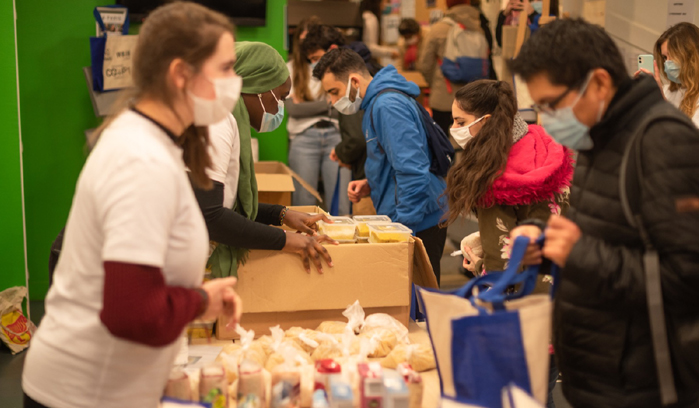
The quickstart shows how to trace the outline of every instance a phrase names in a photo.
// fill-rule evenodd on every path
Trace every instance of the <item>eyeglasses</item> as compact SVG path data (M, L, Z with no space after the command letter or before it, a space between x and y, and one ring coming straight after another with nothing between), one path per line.
M579 90L581 95L585 92L590 81L592 77L593 72L590 72L586 78L583 82L581 86L576 86L570 87L558 97L552 101L547 103L537 104L531 105L531 108L538 114L544 113L547 114L552 114L556 111L556 107L571 91L575 90Z
M556 106L575 88L569 88L558 97L551 102L539 104L534 104L530 107L538 114L542 113L551 114L556 110Z

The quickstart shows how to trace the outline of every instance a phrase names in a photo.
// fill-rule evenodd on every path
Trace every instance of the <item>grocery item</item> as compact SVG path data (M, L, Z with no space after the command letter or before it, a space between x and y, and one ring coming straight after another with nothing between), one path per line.
M378 225L370 224L368 225L370 232L369 243L390 243L409 242L413 231L401 224L395 223L390 224Z
M410 402L409 404L410 408L422 408L423 404L424 382L423 384L422 378L419 373L413 371L408 374L407 382L410 393Z
M370 331L366 331L361 334L359 338L365 338L370 341L369 355L368 356L372 358L379 358L386 357L394 348L398 343L398 338L395 332L386 328L377 328Z
M230 354L225 353L222 351L216 359L216 361L222 364L225 370L228 383L230 384L238 379L238 368L242 351L240 349Z
M316 330L317 331L322 333L331 334L343 334L347 326L347 322L331 321L327 321L320 324Z
M356 233L357 225L354 220L348 217L328 217L333 223L327 223L321 220L318 224L319 226L319 233L324 234L337 241L343 243L347 243L356 242Z
M360 397L360 408L384 408L384 392L383 371L381 365L378 363L373 362L371 363L361 363L358 366Z
M238 407L253 408L261 408L265 406L266 396L266 384L263 374L263 370L260 364L255 361L246 359L241 362L239 369L238 392Z
M22 304L23 300L27 295L27 287L13 287L0 292L0 337L10 350L13 355L22 351L28 347L31 338L36 329L35 325L25 317L22 311Z
M228 407L228 397L227 393L228 389L228 384L226 378L225 371L222 365L217 363L214 363L201 369L200 374L199 390L200 392L200 402L211 404L212 408L224 408Z
M323 389L319 389L313 393L313 398L311 408L329 408L329 404L327 395L325 390Z
M416 344L407 345L405 344L398 344L387 357L381 360L381 365L386 368L395 369L400 363L409 363L415 371L420 372L431 370L436 368L436 364L433 351L430 345Z
M301 373L301 393L300 391L301 405L303 407L311 407L313 399L313 394L315 389L315 377L316 371L314 365L304 365L299 368Z
M335 359L339 358L343 356L342 348L339 342L325 342L320 345L313 353L311 357L313 361L317 362L321 360L331 359Z
M481 241L480 236L480 232L475 232L462 239L460 247L463 256L469 261L471 261L470 257L466 251L464 250L464 246L468 246L471 250L475 256L482 257L483 255L483 250Z
M391 370L385 370L384 375L385 401L385 408L409 408L410 400L410 392L408 386L402 376L398 372Z
M296 367L300 366L304 364L313 364L314 361L308 353L301 349L297 349L298 346L292 342L287 342L283 345L293 348L296 353L294 363ZM265 365L265 369L270 372L274 371L275 368L285 362L284 356L280 352L275 352L270 356Z
M330 380L330 389L329 396L330 408L353 408L354 398L352 387L350 383L342 376L333 376Z
M379 224L392 223L390 217L383 215L375 215L359 216L359 215L353 217L357 224L358 236L360 238L364 238L368 239L370 235L368 224Z
M189 376L180 368L176 368L171 371L165 388L164 397L184 401L192 401L192 391Z
M352 331L356 334L360 334L360 330L364 323L365 317L365 313L363 309L358 300L354 304L350 305L343 313L343 316L348 319L348 323L346 324L346 328Z
M272 372L272 384L270 408L296 408L300 407L300 372L296 371L289 371L284 370Z
M311 330L306 330L298 335L295 341L305 352L312 353L319 345L317 340L318 332Z
M273 338L270 336L266 335L259 338L252 343L255 344L262 348L268 356L272 354L274 351L273 347L272 347L274 342Z
M332 359L325 359L316 361L315 366L315 387L320 388L324 390L329 390L330 379L332 376L341 374L342 368L339 363Z
M367 316L362 327L362 333L369 332L378 329L388 329L394 331L399 341L405 343L409 343L409 337L408 339L409 332L408 328L393 317L387 314L378 313Z

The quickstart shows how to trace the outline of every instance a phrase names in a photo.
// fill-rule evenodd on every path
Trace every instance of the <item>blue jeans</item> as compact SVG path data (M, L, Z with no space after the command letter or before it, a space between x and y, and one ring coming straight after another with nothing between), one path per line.
M346 168L340 168L337 162L332 161L329 156L334 147L341 141L341 136L338 130L333 127L319 129L312 127L295 136L291 142L289 152L289 164L291 169L301 176L308 184L317 189L319 185L319 179L322 174L324 193L324 204L329 211L338 179L338 169L340 170L339 187L339 215L346 215L350 214L350 204L347 192L348 185L351 180L351 170ZM295 189L292 200L294 206L316 205L316 198L304 189L298 182L294 181Z

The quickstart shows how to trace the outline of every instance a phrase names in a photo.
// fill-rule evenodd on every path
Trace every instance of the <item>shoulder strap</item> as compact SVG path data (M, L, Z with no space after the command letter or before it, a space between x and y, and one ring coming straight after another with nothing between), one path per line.
M374 104L378 101L379 96L386 93L391 92L400 94L412 100L414 100L414 98L408 94L404 92L397 89L388 88L388 89L381 90L376 96L373 101L372 104L369 109L370 121L372 129L373 132L376 133L373 116L373 108Z
M690 125L687 120L677 114L676 110L666 106L656 110L643 120L629 140L623 156L620 171L620 197L623 210L628 223L637 229L645 246L643 258L643 265L646 282L646 292L649 317L657 374L660 389L662 405L667 405L675 403L677 398L669 348L662 293L659 256L651 241L640 214L640 209L631 207L628 194L629 186L637 202L640 202L643 176L641 139L650 125L659 120L675 121L686 125ZM627 183L629 162L636 168L635 179Z

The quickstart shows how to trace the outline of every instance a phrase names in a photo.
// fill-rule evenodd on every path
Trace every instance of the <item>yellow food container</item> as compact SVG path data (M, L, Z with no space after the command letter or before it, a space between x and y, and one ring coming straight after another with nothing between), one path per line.
M392 223L390 224L370 224L368 225L370 233L369 242L372 243L385 243L408 242L412 235L412 230L399 223Z
M320 234L324 234L337 241L343 243L356 242L356 233L357 225L355 221L348 217L328 217L333 223L326 223L323 221L319 221L319 230Z
M368 224L381 223L385 224L387 223L391 223L392 220L387 216L383 215L371 215L369 216L355 216L354 219L357 224L358 234L359 238L363 238L368 239L370 235Z

